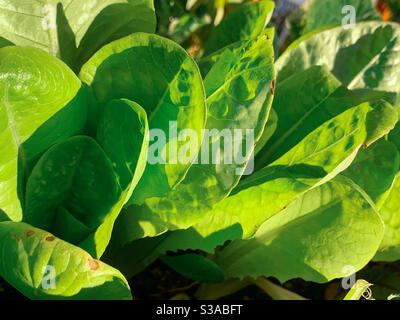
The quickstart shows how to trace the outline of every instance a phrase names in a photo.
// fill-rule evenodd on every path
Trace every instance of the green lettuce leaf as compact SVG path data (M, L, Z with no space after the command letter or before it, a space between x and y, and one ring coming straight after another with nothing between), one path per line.
M79 80L67 66L59 60L38 49L17 47L5 47L0 50L0 73L3 75L0 80L0 89L2 102L0 106L0 149L2 156L0 162L0 207L11 220L19 221L22 217L23 198L22 189L22 182L29 169L40 154L53 144L79 132L83 127L86 120L86 95Z
M97 138L100 144L111 161L117 176L119 187L123 190L117 203L115 203L103 222L89 237L78 245L96 257L100 258L107 246L110 240L114 224L123 207L130 198L133 192L144 172L147 162L148 140L148 126L146 112L137 104L127 100L112 100L107 105L98 129Z
M121 215L116 226L118 237L124 244L144 236L154 236L170 229L187 228L203 219L214 205L226 197L237 184L247 165L252 156L253 142L249 143L246 130L254 129L254 142L258 141L265 126L269 113L273 95L274 76L272 43L263 36L258 39L248 41L236 55L228 50L212 68L205 80L205 86L207 97L208 113L206 129L228 132L228 138L224 138L223 134L216 136L212 139L204 140L198 156L198 164L193 164L185 178L178 186L163 197L153 197L146 200L144 207L140 208L136 206L129 209ZM232 159L220 159L220 163L214 162L209 157L216 145L220 146L221 157L225 152L232 155ZM238 162L235 156L236 145L240 145L243 153L247 153L242 162ZM243 130L240 138L235 138L235 130ZM206 157L207 163L203 163L203 150ZM143 219L149 222L140 224ZM128 231L127 225L131 226Z
M272 136L264 147L259 153L256 159L256 168L261 168L277 159L299 143L305 136L324 123L350 108L361 103L361 100L358 95L348 90L324 67L315 66L303 71L299 72L279 83L276 88L276 92L273 104L273 108L277 115L278 121L277 128ZM269 134L267 130L264 134Z
M342 23L344 18L352 12L344 10L345 6L352 6L355 11L355 22L370 21L381 21L382 19L380 15L374 6L374 0L326 0L322 1L314 0L310 0L304 4L295 12L289 16L289 23L293 31L297 31L295 35L299 34L303 35L323 27L343 24Z
M117 270L98 260L93 259L87 252L64 241L57 238L48 232L33 227L27 224L19 222L0 222L0 254L2 258L0 262L0 275L14 287L29 298L36 299L132 299L130 288L124 276Z
M384 202L380 207L379 212L385 224L385 233L382 241L380 245L379 250L373 260L380 261L395 261L400 259L400 214L399 210L400 206L400 173L397 173L393 182L393 184Z
M249 163L252 157L253 145L260 137L269 114L273 96L274 77L273 60L273 50L271 42L263 37L255 41L250 41L243 47L240 55L235 56L225 55L215 64L204 80L207 97L208 111L206 129L217 130L221 135L216 136L210 141L203 141L198 158L199 164L194 164L189 170L185 178L179 186L165 197L161 198L149 198L145 203L149 210L160 216L162 220L179 228L186 228L201 220L209 209L229 194L239 181L247 166L250 173L253 169ZM210 155L215 145L219 145L221 154L220 163L214 163ZM236 160L236 146L238 144L243 147L241 152L247 154L242 163ZM249 129L254 130L254 141L249 142L246 135ZM242 137L236 138L234 132L239 129L244 131ZM203 163L203 151L205 151L207 163ZM227 138L223 137L223 131L230 133ZM224 158L226 152L227 156L231 155L232 159Z
M349 179L339 176L338 177L318 187L311 190L298 198L285 209L265 222L260 228L252 239L234 241L216 255L216 262L224 273L226 278L250 276L254 278L261 276L272 276L284 282L290 279L300 277L308 281L312 281L321 283L345 276L345 266L351 266L357 271L366 265L371 259L378 248L383 236L384 226L376 208L368 196Z
M149 129L157 129L166 135L165 143L158 141L155 137L154 149L160 144L158 155L162 154L159 158L153 159L147 165L143 176L135 190L129 203L142 204L146 198L163 195L181 182L197 154L192 154L186 163L174 161L174 149L179 150L185 143L191 143L192 149L198 150L201 142L201 131L204 127L206 113L205 96L202 80L197 66L189 55L175 43L159 36L141 33L137 33L106 45L100 50L83 66L80 76L83 81L90 86L91 96L90 129L96 130L98 119L104 111L104 107L110 100L125 98L140 104L145 110L148 116ZM177 140L189 129L194 130L197 136L196 141L188 141Z
M75 235L73 239L69 229L65 227L66 211L62 210L60 220L58 222L60 213L58 208L65 208L71 215L71 219L81 223L84 231L92 231L102 223L114 204L118 201L121 194L121 189L119 185L111 162L98 144L91 138L84 136L75 136L50 148L40 159L34 168L27 182L26 189L26 203L23 220L36 227L53 233L66 241L76 244L85 237L86 233Z
M379 22L362 22L357 24L354 29L339 27L307 35L292 44L276 62L276 67L278 75L278 83L289 77L295 73L309 68L316 65L324 65L349 89L373 89L398 95L400 88L400 80L398 70L400 44L399 40L400 30L398 24Z
M381 139L368 148L361 150L352 164L348 169L343 172L344 175L350 178L362 188L371 198L375 203L379 210L392 186L394 178L398 172L400 163L400 157L399 152L393 143L390 142L383 139Z
M194 227L201 235L205 236L239 223L242 228L244 238L252 236L259 226L265 221L279 212L300 195L309 190L328 181L347 168L352 163L362 145L368 145L394 127L397 117L396 111L387 103L382 101L375 104L364 103L348 110L328 121L315 130L288 152L270 165L243 180L233 192L231 196L216 205L209 216ZM370 125L372 121L382 123L379 125Z
M206 45L204 54L208 55L215 51L240 40L248 40L257 38L263 31L270 19L275 6L274 2L266 0L263 0L258 2L247 3L240 6L233 11L225 18L218 25L212 33Z
M135 32L154 32L156 24L153 1L143 0L86 0L83 6L82 1L72 0L47 0L43 2L32 0L10 0L3 3L0 7L0 35L6 40L18 46L27 46L41 49L63 60L76 71L79 71L81 65L97 50L107 43Z

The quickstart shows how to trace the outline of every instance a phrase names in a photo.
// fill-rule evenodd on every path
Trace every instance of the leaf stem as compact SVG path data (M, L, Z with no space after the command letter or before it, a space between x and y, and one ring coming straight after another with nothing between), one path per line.
M257 279L251 281L266 293L274 300L309 300L281 286L275 284L267 279L263 277L261 277Z
M372 284L367 282L367 281L361 279L356 282L351 289L344 298L343 300L359 300L366 292L367 294L370 289L368 288L373 285Z

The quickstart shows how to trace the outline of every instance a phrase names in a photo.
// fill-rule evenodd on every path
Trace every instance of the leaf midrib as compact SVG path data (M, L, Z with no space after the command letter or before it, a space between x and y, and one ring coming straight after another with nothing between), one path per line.
M5 82L5 89L4 100L3 98L5 108L7 113L8 120L8 124L12 134L14 140L19 150L22 143L17 131L15 118L13 113L11 109L9 99L8 100L9 83Z
M283 134L281 138L276 141L268 150L263 157L263 163L269 161L274 152L280 147L289 136L293 134L294 131L300 127L302 123L306 121L313 112L317 109L332 96L342 87L338 86L337 88L330 93L323 99L318 103L316 104L310 109L287 131Z
M292 220L284 222L283 224L265 232L262 236L249 239L242 239L238 241L243 241L243 245L238 249L237 249L225 256L222 257L223 265L226 265L230 267L236 262L236 263L240 260L245 256L253 252L253 250L258 248L260 244L268 246L272 244L264 244L271 239L276 235L278 236L280 234L288 228L294 225L297 225L308 219L318 215L328 209L341 202L345 197L340 197L332 201L327 204L309 212L297 217ZM276 218L276 215L266 220L266 222L273 217ZM303 193L302 204L304 200L304 195Z

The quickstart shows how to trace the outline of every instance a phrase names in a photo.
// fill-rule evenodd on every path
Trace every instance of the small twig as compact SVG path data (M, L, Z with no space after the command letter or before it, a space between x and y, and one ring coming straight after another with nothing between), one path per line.
M367 281L361 279L356 282L351 289L347 294L344 299L345 300L358 300L362 297L370 299L372 297L372 293L370 289L368 288L373 285L372 284L367 282Z

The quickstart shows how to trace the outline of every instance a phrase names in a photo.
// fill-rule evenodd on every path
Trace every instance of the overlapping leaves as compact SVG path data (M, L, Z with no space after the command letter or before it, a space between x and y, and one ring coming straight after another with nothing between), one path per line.
M354 29L336 28L319 31L312 15L320 10L310 8L306 30L313 32L296 41L275 63L271 29L265 29L273 10L274 2L263 0L240 5L213 30L199 65L176 43L151 33L155 27L153 3L147 0L87 1L83 7L84 19L76 13L77 1L49 1L44 7L36 1L9 1L0 8L0 44L4 47L0 49L0 151L0 239L0 275L27 296L34 299L93 298L130 299L131 295L126 279L119 271L99 261L111 240L105 259L130 277L158 258L185 276L204 282L218 282L231 277L273 276L282 281L297 277L322 283L343 276L343 266L352 265L357 271L371 260L395 260L399 258L398 216L399 170L399 126L390 135L399 118L395 107L400 87L398 77L399 27L393 23L371 22L358 23ZM217 131L254 130L254 147L241 137L238 144L248 152L242 163L203 163L203 153L217 144L228 149L225 139L218 135L211 142L200 139L203 128ZM195 146L186 163L174 163L171 151L188 142L179 135L186 129L192 129L199 137L189 144ZM169 132L171 123L175 123L176 136L169 136L160 147L165 163L154 162L151 129ZM56 286L44 287L46 270L52 270ZM198 248L211 255L188 253L171 255L167 253ZM256 153L255 172L251 171L252 152ZM80 70L80 80L72 73ZM11 44L37 47L17 47Z

